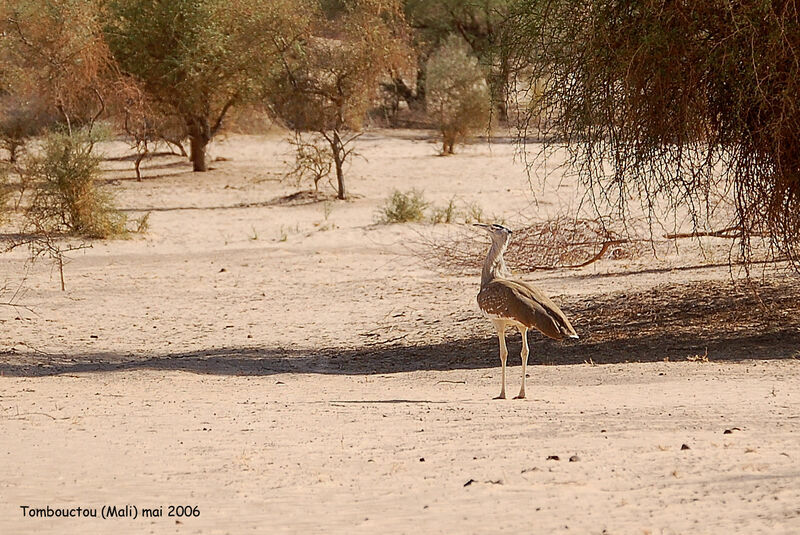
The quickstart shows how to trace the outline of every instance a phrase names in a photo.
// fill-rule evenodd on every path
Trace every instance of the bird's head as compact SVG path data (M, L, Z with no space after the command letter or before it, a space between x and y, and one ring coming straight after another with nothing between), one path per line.
M476 223L472 226L474 226L482 228L488 232L492 239L492 240L497 242L502 243L509 239L512 233L510 229L502 225L498 224L490 224Z

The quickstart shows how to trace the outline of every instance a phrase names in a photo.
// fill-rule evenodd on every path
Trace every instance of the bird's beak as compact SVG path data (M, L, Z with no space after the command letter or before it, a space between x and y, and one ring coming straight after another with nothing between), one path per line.
M480 223L474 223L473 226L480 227L486 229L490 228L489 227L489 225Z

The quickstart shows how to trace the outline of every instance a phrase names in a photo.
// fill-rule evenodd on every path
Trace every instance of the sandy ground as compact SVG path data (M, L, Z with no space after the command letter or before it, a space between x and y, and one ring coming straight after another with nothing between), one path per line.
M21 307L0 307L0 533L491 533L800 533L800 279L780 273L748 282L734 281L723 259L726 244L709 242L703 251L689 243L667 255L601 261L582 268L524 275L547 290L572 318L582 340L561 344L532 335L527 401L492 401L499 390L499 361L491 327L477 312L477 274L454 275L438 270L419 253L419 241L465 232L455 225L375 225L376 213L392 189L420 189L435 205L477 203L488 217L514 223L556 215L575 206L577 186L570 178L532 187L512 144L478 142L454 157L440 158L426 132L370 132L360 140L361 158L349 170L351 202L285 198L299 188L279 180L289 147L277 137L230 136L213 144L214 170L199 177L179 158L160 155L145 164L145 181L136 182L122 142L105 144L108 188L131 218L150 212L150 232L130 239L93 243L90 249L72 253L65 269L66 292L60 292L58 273L45 261L26 268L22 251L0 259L9 299L22 282ZM32 518L20 508L101 508L135 506L137 518ZM509 393L519 388L519 335L510 336ZM169 506L191 506L200 516L169 517ZM163 511L163 517L143 518L148 508Z

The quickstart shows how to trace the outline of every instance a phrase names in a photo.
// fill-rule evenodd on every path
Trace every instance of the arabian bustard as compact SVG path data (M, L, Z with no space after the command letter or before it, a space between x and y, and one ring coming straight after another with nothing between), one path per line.
M516 326L520 331L522 338L521 358L522 362L522 385L517 399L525 399L525 388L526 368L529 351L527 333L530 328L536 328L548 337L559 340L566 338L578 338L577 334L567 318L557 305L540 290L532 285L513 278L504 261L503 254L510 242L512 231L501 225L475 224L489 232L492 242L482 269L481 286L477 299L480 309L494 324L499 339L500 357L502 368L502 385L500 394L496 399L505 399L506 363L508 353L505 341L505 331L510 326Z

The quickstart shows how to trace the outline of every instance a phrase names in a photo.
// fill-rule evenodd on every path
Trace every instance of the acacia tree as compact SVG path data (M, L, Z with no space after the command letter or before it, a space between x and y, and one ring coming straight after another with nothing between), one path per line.
M259 96L269 66L292 41L305 32L307 10L302 1L280 0L109 0L105 34L114 56L123 70L140 81L151 102L163 113L178 118L185 126L191 149L190 156L194 171L207 171L206 147L222 126L226 115L232 106L254 100Z
M455 143L462 141L474 131L482 127L487 127L489 122L489 94L485 78L476 58L469 54L469 47L459 35L452 35L439 49L431 55L426 67L426 80L427 108L443 137L442 155L453 154Z
M550 135L566 141L573 165L595 199L605 204L611 202L624 214L628 198L640 198L645 212L656 216L661 198L671 207L688 208L697 228L713 208L714 194L730 200L733 207L729 229L739 238L745 260L750 257L750 236L769 235L773 246L800 267L800 17L795 1L630 2L549 0L521 0L508 27L514 32L513 51L531 68L532 80L543 81L530 113Z
M397 3L374 0L352 0L343 4L344 12L337 12L332 20L322 11L318 16L311 34L283 53L268 98L274 113L296 132L315 132L320 134L330 146L337 179L338 199L347 199L343 166L353 151L353 143L358 136L367 111L376 101L379 79L389 72L390 67L405 60L403 42L397 35L399 8Z

